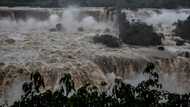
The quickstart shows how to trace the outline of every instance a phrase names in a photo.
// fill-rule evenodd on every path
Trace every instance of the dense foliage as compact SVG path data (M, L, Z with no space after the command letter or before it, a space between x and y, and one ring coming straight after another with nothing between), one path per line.
M0 2L0 6L34 6L51 7L60 7L65 6L71 4L77 4L81 6L90 6L94 7L99 6L97 7L112 6L116 6L126 8L173 8L186 7L190 7L190 1L188 0L1 0Z
M144 23L134 22L136 23L132 23L128 26L130 27L126 27L126 30L121 32L120 35L120 37L124 43L129 44L135 45L146 46L150 46L161 45L161 37L154 31L152 26L149 26Z
M185 40L186 40L190 41L190 15L185 21L181 21L179 20L176 24L176 29L174 31L175 35L178 36L179 36Z
M146 23L133 21L131 22L129 22L126 18L126 16L124 12L118 11L117 16L118 14L117 23L118 21L119 34L119 38L116 37L108 34L98 35L93 37L93 41L96 43L100 43L106 45L107 47L116 48L121 46L122 42L126 44L142 46L155 46L163 44L161 39L162 35L157 33L156 32L153 27L154 26L147 25ZM164 50L163 48L162 50Z
M152 46L161 45L161 36L155 32L154 28L153 27L141 22L130 22L126 20L126 18L125 13L120 13L118 17L119 31L120 32L119 36L122 41L127 44L137 45L144 46Z
M102 82L101 89L93 85L87 84L78 89L75 89L73 80L70 74L65 74L65 76L59 80L59 87L53 92L49 90L44 91L40 91L40 88L43 88L43 80L41 75L37 72L32 74L31 82L24 83L23 88L25 95L22 96L20 100L14 103L11 107L186 107L190 106L190 94L186 94L182 95L171 93L161 90L162 86L159 82L159 75L154 69L155 67L153 63L148 64L143 73L149 75L149 79L141 82L136 87L129 84L127 84L120 79L115 79L115 81L112 85L108 86L105 82Z

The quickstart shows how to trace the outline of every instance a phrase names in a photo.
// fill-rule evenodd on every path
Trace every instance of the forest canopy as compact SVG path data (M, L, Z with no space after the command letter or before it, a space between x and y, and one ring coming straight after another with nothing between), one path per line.
M73 4L81 6L97 7L114 6L124 8L186 8L190 7L190 1L188 0L1 0L0 2L0 6L7 6L11 7L20 6L25 6L42 7L63 7L68 5Z

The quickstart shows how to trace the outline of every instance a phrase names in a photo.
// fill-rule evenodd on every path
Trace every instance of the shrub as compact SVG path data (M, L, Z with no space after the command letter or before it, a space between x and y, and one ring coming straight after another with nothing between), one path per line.
M152 26L149 26L144 23L137 22L133 22L135 23L131 23L128 27L126 27L124 31L121 31L119 36L124 43L129 44L135 45L146 46L151 46L160 45L161 43L161 37L156 33L155 32Z
M130 23L127 21L124 13L120 13L118 20L119 26L119 36L122 41L127 44L135 45L146 46L151 46L160 45L161 43L161 38L154 30L153 26L150 26L144 23L140 22L136 22Z
M70 74L65 74L63 78L62 77L60 81L58 86L61 87L53 92L49 90L47 90L44 92L39 92L32 89L33 90L21 97L21 100L18 101L14 103L11 107L188 107L190 103L190 94L178 95L180 94L171 93L161 90L162 86L159 82L159 76L155 69L155 65L153 63L149 63L143 72L144 73L149 75L149 79L143 81L136 86L136 87L129 84L127 84L121 79L115 79L115 82L110 86L104 86L108 88L105 90L101 90L97 87L93 85L89 84L85 84L80 88L76 90L75 89L73 84L74 84ZM71 92L71 90L74 90L72 95L68 96L68 92ZM41 77L37 72L37 76L34 75L34 78L36 77L41 78ZM35 83L35 79L33 79L31 83ZM24 84L25 87L28 84ZM31 84L34 85L35 87L35 84Z
M179 36L183 39L186 40L190 40L190 29L189 31L190 27L190 16L184 21L178 21L176 24L176 29L174 29L175 36Z
M106 45L107 47L116 48L121 46L121 42L118 38L111 35L110 35L104 34L106 35L95 36L93 37L93 41L96 43L100 43Z

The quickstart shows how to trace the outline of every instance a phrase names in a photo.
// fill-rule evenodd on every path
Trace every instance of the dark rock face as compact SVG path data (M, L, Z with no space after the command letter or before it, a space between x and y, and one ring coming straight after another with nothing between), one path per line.
M51 32L64 31L64 28L62 24L61 23L57 23L59 24L56 24L55 28L52 28L48 30Z
M162 46L160 46L159 45L158 50L163 51L166 49Z
M51 32L56 32L57 31L56 28L52 28L48 30Z
M152 26L149 26L144 23L138 22L129 23L126 19L125 16L124 12L123 14L122 12L119 16L118 20L119 24L119 34L120 32L119 36L122 41L127 44L135 45L146 46L153 46L160 45L161 43L161 38L154 30Z
M83 32L84 30L84 28L83 27L79 27L78 30L79 32Z
M118 38L111 35L109 35L105 34L107 35L102 35L93 37L93 41L96 43L101 43L107 46L107 47L116 48L121 46L121 42Z
M179 53L178 55L183 57L190 58L190 52L186 51Z
M9 44L14 44L16 41L13 39L6 39L5 42Z
M176 29L174 31L175 35L178 36L179 36L185 40L186 40L190 41L190 34L189 36L190 32L190 29L189 31L190 27L190 16L186 19L188 20L182 21L178 21L176 24Z
M176 45L179 46L181 46L185 44L185 40L181 40L177 39L174 41L176 41Z
M59 31L63 30L63 27L61 23L57 23L59 24L56 24L56 28L58 32Z

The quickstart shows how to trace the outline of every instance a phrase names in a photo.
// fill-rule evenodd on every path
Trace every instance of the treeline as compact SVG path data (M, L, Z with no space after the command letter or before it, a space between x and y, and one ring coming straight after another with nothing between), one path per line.
M84 85L80 88L76 89L74 85L74 82L70 74L65 74L63 78L60 79L58 87L55 91L48 90L44 91L41 91L40 88L44 88L45 86L43 81L43 77L41 76L39 72L36 72L31 75L31 81L23 83L23 90L25 93L20 100L16 101L11 107L189 107L190 103L190 93L182 95L168 92L162 90L162 86L159 82L159 76L155 69L155 65L152 63L148 64L143 73L149 75L149 79L141 82L136 87L126 83L121 79L115 79L115 82L111 85L107 85L107 82L102 82L99 87L89 84Z
M17 7L15 6L24 6L39 7L44 7L49 5L49 3L50 5L52 0L1 0L0 2L0 6Z
M43 7L63 7L72 4L74 4L82 6L99 7L112 6L116 6L124 8L181 8L186 8L190 7L190 1L188 0L1 0L0 2L0 6L8 6L12 7L17 6L26 6Z

